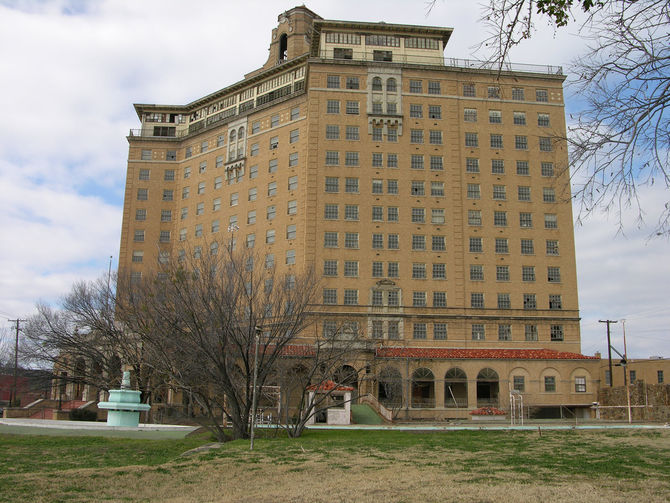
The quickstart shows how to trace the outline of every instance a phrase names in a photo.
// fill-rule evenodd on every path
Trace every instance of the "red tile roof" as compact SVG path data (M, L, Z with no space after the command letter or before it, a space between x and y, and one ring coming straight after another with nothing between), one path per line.
M284 356L312 357L315 356L315 351L313 346L307 345L285 345L281 350L281 355Z
M420 348L398 347L384 347L376 350L376 358L409 358L432 359L508 359L531 360L597 360L600 358L593 356L587 356L577 353L567 352L545 349L473 349L451 348Z
M336 386L336 383L331 380L327 380L317 385L311 385L307 387L307 390L312 391L318 390L321 391L329 391L333 390L340 391L352 391L355 389L350 386Z

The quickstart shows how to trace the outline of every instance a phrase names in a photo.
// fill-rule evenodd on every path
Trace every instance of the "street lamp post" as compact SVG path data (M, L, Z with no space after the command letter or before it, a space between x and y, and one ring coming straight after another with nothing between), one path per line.
M250 436L250 450L253 450L254 444L255 421L257 402L257 384L258 362L258 352L259 338L262 330L259 326L254 327L255 335L255 343L254 366L253 380L252 397L252 402Z

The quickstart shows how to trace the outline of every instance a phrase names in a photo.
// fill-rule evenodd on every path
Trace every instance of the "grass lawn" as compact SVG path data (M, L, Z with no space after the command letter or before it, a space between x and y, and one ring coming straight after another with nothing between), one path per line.
M544 431L540 437L537 432L487 431L463 431L424 433L381 431L312 431L299 439L259 438L253 452L248 451L248 441L231 442L218 449L182 458L179 454L210 441L205 435L176 440L147 440L88 437L50 437L19 435L0 435L0 501L134 501L349 502L416 502L441 501L494 502L538 501L607 502L627 501L664 502L670 500L670 432L658 430L621 431Z

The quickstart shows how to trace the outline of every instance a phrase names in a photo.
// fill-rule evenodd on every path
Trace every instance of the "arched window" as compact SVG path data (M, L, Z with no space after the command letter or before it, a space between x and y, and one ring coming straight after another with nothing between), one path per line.
M411 406L415 408L431 408L435 407L434 378L433 372L426 368L419 368L412 373L412 385L411 389L412 393L411 402Z
M372 90L375 91L382 91L382 79L379 77L374 77L372 81Z
M245 129L244 127L240 127L238 130L238 139L241 140L244 138L245 134Z
M386 84L387 92L396 92L397 90L397 84L395 79L393 78L389 78Z
M493 369L487 368L483 368L479 373L477 377L477 407L482 407L487 406L498 407L499 403L499 378L497 373Z
M279 62L284 61L288 58L287 49L287 38L288 38L286 33L285 33L280 36L279 43L279 58L278 56Z
M235 141L236 139L236 131L234 130L230 132L230 136L229 138L231 143Z
M465 372L459 368L453 367L446 372L445 377L445 384L444 403L445 407L454 408L464 408L468 406L467 377Z
M390 367L384 367L379 374L378 383L378 399L381 404L390 409L402 407L402 393L403 391L401 374L397 369Z

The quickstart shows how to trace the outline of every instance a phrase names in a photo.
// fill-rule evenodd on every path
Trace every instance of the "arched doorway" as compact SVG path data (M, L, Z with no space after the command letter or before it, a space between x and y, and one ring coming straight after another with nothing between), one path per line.
M479 373L477 377L477 407L484 407L489 406L494 407L498 407L499 403L498 399L499 395L499 378L497 373L492 369L488 368L484 368Z
M467 375L462 369L454 367L446 371L445 379L444 406L450 408L464 408L468 406L468 392Z
M389 409L399 409L402 405L402 378L400 373L397 369L390 367L385 367L379 372L378 383L378 401L385 407Z
M411 397L411 406L414 408L431 408L435 407L435 395L434 376L431 370L424 368L419 368L413 372L412 376Z

